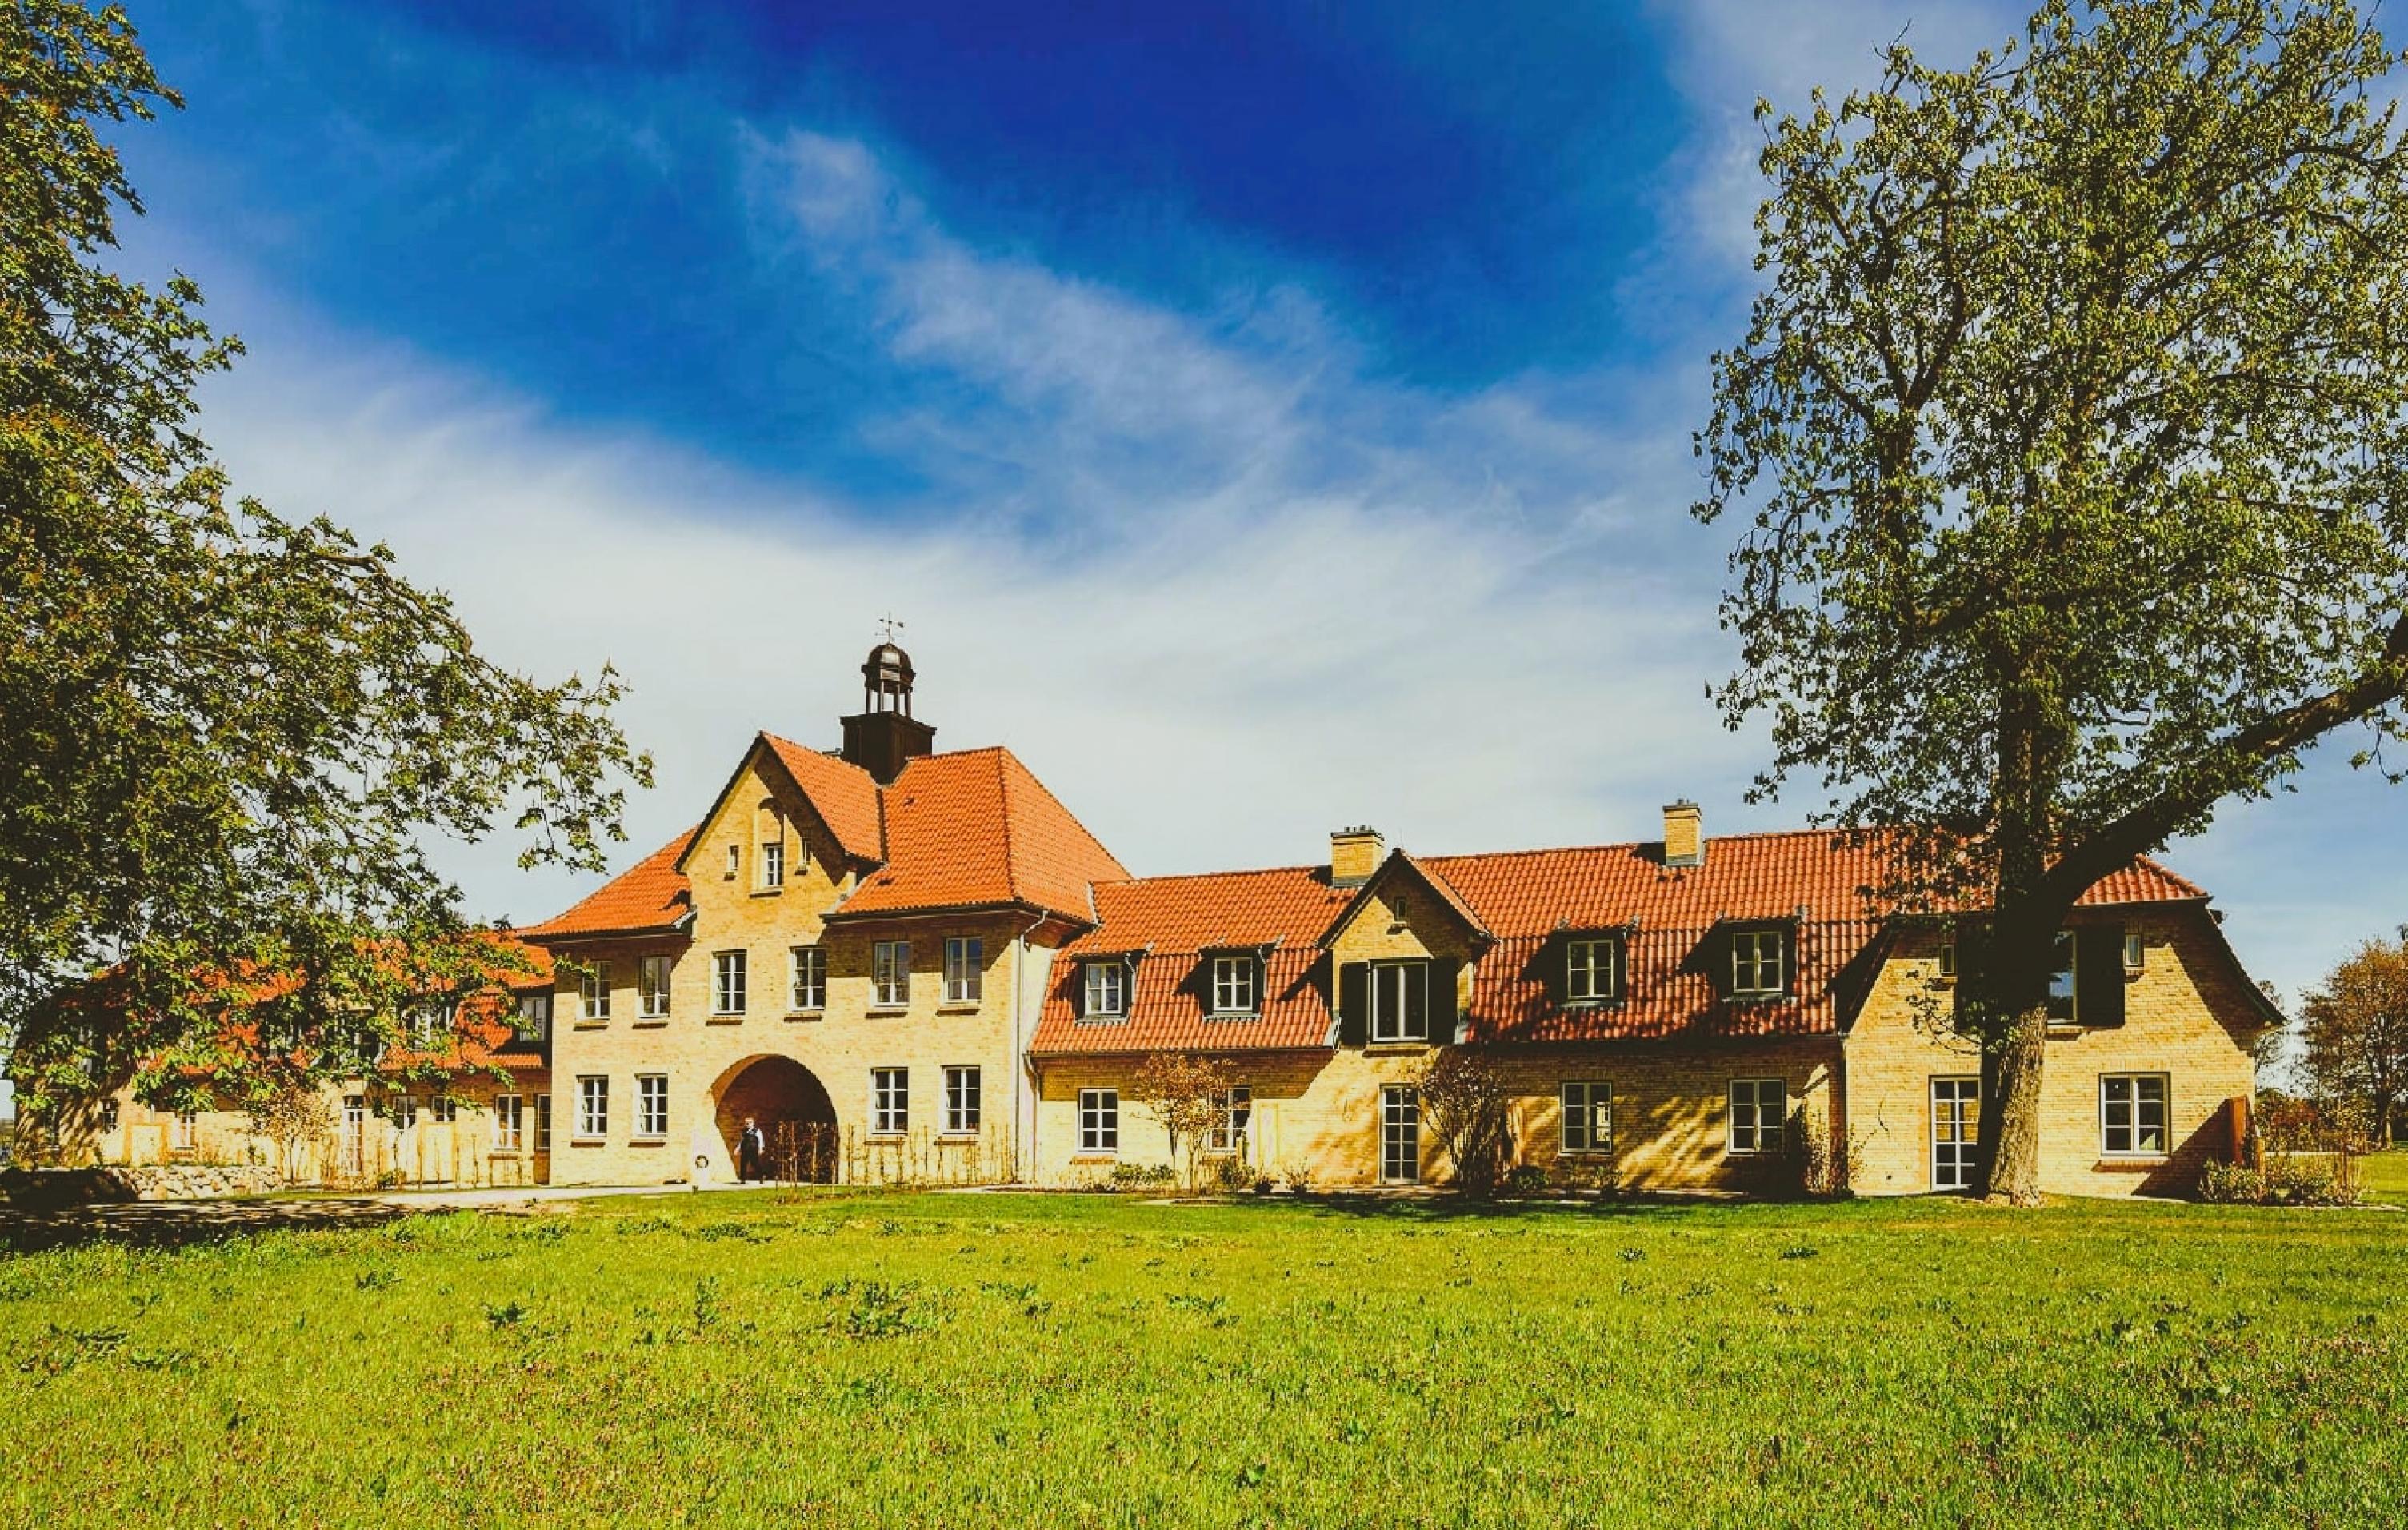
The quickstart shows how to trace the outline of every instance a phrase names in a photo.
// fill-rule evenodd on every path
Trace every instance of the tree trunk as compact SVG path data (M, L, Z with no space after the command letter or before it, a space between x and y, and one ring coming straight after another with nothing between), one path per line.
M2039 1153L2047 1015L2043 1007L2025 1009L2004 1022L2004 1034L1985 1059L1993 1064L1984 1070L1996 1080L1985 1104L1981 1136L1989 1139L1983 1156L1986 1165L1985 1198L1994 1204L2033 1208L2042 1203L2039 1186Z

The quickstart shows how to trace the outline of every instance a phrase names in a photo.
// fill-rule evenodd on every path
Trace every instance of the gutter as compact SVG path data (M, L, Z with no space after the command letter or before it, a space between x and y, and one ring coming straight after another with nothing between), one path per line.
M1037 1163L1037 1109L1024 1107L1024 1098L1035 1062L1026 1050L1024 1026L1025 979L1025 973L1028 937L1053 916L1041 912L1015 939L1012 1005L1013 1063L1013 1120L1015 1138L1020 1135L1025 1120L1028 1148L1028 1178L1033 1183Z

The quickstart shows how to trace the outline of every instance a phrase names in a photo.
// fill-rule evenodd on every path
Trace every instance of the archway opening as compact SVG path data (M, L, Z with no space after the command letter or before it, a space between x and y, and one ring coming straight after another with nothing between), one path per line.
M809 1069L786 1056L764 1056L741 1066L728 1078L718 1093L716 1122L732 1166L739 1162L739 1137L748 1118L757 1122L765 1140L767 1177L800 1182L835 1182L839 1158L836 1111L825 1089Z

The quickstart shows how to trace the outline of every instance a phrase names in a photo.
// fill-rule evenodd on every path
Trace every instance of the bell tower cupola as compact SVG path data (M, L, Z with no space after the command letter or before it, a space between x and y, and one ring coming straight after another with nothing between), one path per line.
M872 649L861 668L865 684L863 709L859 714L842 718L842 757L870 773L882 785L892 782L910 759L932 753L935 727L916 720L912 714L913 665L907 652L892 640L895 622L889 622L885 639Z

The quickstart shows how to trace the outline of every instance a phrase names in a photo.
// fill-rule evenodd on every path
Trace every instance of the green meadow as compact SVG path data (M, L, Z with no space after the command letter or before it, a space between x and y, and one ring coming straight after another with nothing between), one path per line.
M1096 1196L777 1192L568 1203L537 1215L434 1214L363 1228L257 1234L166 1251L105 1244L0 1258L0 1523L28 1525L1058 1523L2397 1524L2408 1519L2408 1218L2396 1213L2073 1203L2021 1215L1953 1201L1471 1209L1445 1203L1163 1205Z

